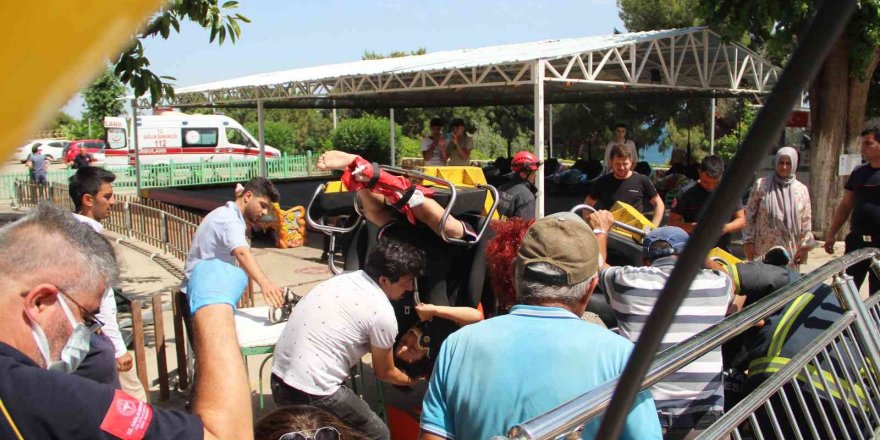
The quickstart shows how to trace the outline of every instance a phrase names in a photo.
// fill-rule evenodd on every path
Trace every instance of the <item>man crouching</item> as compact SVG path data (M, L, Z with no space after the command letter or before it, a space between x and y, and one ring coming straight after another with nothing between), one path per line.
M311 290L295 307L275 348L271 384L274 399L278 405L306 404L325 409L374 439L389 439L389 429L361 398L344 385L350 370L367 352L371 353L373 368L377 378L394 385L412 385L413 379L395 367L392 349L398 332L397 323L391 301L397 301L405 292L413 290L413 279L420 274L425 264L424 252L408 244L386 238L370 253L364 270L338 275L323 282Z

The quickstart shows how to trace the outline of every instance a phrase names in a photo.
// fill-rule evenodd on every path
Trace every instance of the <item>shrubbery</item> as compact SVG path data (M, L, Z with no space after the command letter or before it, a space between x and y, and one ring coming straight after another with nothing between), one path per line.
M294 131L289 124L282 122L268 121L264 121L264 138L265 144L274 147L284 153L291 154L301 153L297 149L295 143ZM255 139L259 140L259 127L257 122L249 122L244 124L247 131L251 133Z

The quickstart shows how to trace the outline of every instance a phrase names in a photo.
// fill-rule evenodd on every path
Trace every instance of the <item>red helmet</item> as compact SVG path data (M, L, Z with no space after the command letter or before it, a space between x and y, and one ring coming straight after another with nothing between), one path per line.
M538 159L537 156L530 152L526 151L520 151L514 155L511 164L511 168L513 172L528 171L536 171L541 164Z

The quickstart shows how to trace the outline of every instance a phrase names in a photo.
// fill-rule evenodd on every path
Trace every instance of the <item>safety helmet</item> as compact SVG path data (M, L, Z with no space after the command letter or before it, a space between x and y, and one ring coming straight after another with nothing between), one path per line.
M511 164L511 170L515 172L526 171L536 171L541 164L536 155L527 151L520 151L514 155Z

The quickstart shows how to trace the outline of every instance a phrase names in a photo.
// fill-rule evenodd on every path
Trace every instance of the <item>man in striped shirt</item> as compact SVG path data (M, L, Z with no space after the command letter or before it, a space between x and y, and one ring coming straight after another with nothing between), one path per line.
M680 228L667 226L655 229L647 234L643 242L643 267L625 266L604 268L600 273L600 286L607 296L618 321L619 333L632 341L637 340L648 317L676 262L688 239L688 234ZM721 416L724 406L721 347L718 347L655 385L651 390L654 397L665 439L686 439L693 438ZM723 319L734 299L733 285L726 273L715 269L703 269L698 273L671 326L663 338L660 350L664 350L690 337Z

